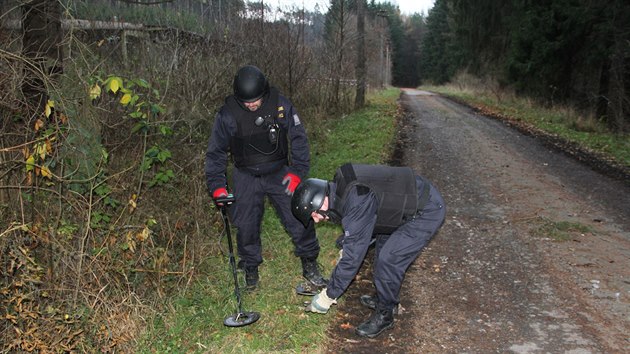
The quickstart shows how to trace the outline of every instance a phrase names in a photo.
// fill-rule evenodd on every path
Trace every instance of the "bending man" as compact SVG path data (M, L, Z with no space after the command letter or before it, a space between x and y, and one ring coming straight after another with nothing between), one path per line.
M411 168L371 165L345 164L336 171L333 182L310 178L300 183L292 198L292 212L305 225L327 220L341 224L344 234L341 255L325 288L313 298L305 310L317 313L326 313L332 304L344 293L359 270L373 237L376 237L373 267L374 283L376 290L376 296L364 295L359 298L362 304L375 310L369 319L355 329L359 336L374 338L385 330L393 327L395 310L400 302L399 295L405 272L440 228L445 218L445 205L442 197L436 188L425 178L415 175Z

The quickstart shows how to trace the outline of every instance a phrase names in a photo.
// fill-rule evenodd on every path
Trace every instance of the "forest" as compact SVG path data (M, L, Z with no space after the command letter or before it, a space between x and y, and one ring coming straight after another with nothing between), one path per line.
M496 84L498 89L508 89L546 104L565 104L575 107L585 115L604 123L614 132L627 132L630 128L630 4L623 1L586 1L558 0L541 2L523 1L475 1L437 0L426 21L426 34L422 39L420 60L416 61L420 79L443 83L450 81L459 73L466 72Z
M456 83L462 75L473 75L494 91L509 91L545 105L565 104L607 127L615 135L630 131L630 3L619 0L603 1L554 0L542 2L437 0L428 14L403 15L395 4L370 0L331 0L327 7L308 12L298 7L277 8L264 1L222 0L4 0L0 4L0 304L0 352L21 351L133 351L153 315L167 310L170 298L190 291L189 285L210 274L207 260L221 253L209 233L218 233L220 219L210 201L203 176L203 158L215 114L232 88L233 75L241 65L252 64L262 68L269 80L297 106L314 144L329 135L330 124L370 104L369 94L388 88Z

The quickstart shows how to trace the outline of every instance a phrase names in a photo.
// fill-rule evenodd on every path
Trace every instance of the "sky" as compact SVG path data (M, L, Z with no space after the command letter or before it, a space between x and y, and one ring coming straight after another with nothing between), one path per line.
M403 14L412 15L410 14L423 12L428 15L428 10L433 6L434 0L377 0L377 2L389 2L393 4L397 4ZM315 4L319 4L320 8L320 11L324 12L330 2L329 0L265 0L265 2L272 6L280 4L281 7L294 5L302 8L302 5L309 10L314 10Z

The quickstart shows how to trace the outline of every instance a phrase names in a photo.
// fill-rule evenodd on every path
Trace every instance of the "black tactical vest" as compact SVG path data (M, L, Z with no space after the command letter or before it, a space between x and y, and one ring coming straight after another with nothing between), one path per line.
M374 234L390 234L403 224L406 219L415 215L418 210L418 194L413 170L408 167L396 167L373 165L364 165L347 163L336 170L334 180L336 187L335 211L342 211L348 193L353 186L358 186L359 194L363 188L367 194L367 187L375 193L379 203L377 214L377 219Z
M231 116L235 119L237 127L237 134L230 139L230 147L232 158L236 167L240 168L281 160L286 160L288 155L288 143L286 130L280 127L277 121L279 109L279 93L277 89L271 88L269 94L265 98L261 107L255 111L250 111L239 103L234 96L229 96L226 100L226 105ZM270 141L270 129L275 129L277 136L274 143ZM259 124L256 123L258 117Z

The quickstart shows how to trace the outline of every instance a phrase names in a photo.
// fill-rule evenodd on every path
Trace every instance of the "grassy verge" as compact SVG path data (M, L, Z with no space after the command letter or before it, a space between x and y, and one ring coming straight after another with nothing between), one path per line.
M428 86L423 89L435 92L458 99L491 115L505 117L513 121L521 122L574 143L584 148L588 151L593 151L605 157L616 164L630 168L630 134L614 134L609 132L602 123L594 119L581 116L573 110L563 107L555 107L547 108L541 107L528 99L507 95L498 96L495 92L489 92L477 89L461 88L454 86Z
M577 235L583 235L587 233L591 233L594 231L589 227L579 223L564 221L554 221L543 218L536 222L540 225L533 229L530 233L535 236L543 238L548 238L554 241L568 241L573 239Z
M263 255L265 261L260 268L260 287L256 292L242 294L242 306L244 311L255 311L261 313L261 319L253 325L237 328L228 328L223 325L224 317L235 312L237 307L233 290L233 282L227 256L227 242L225 237L211 242L221 242L221 248L226 251L224 255L208 259L204 265L203 275L190 291L173 301L169 306L172 310L155 319L146 337L138 345L140 353L198 353L319 352L326 341L326 328L334 317L303 313L303 302L310 298L294 294L294 287L302 281L300 260L292 254L293 246L272 209L267 209L262 225ZM336 168L345 162L378 163L386 160L391 153L393 139L395 135L398 89L389 89L369 97L369 104L365 109L346 116L328 120L316 126L312 122L307 128L318 139L311 139L312 165L310 176L325 179L331 179ZM340 230L330 225L321 225L317 230L322 249L319 260L327 275L332 270L337 253L333 243Z

